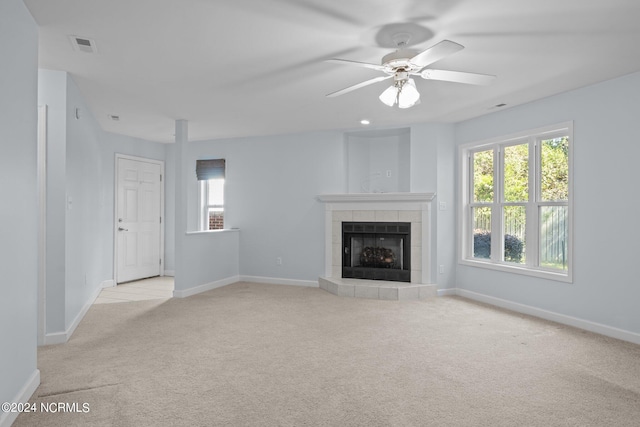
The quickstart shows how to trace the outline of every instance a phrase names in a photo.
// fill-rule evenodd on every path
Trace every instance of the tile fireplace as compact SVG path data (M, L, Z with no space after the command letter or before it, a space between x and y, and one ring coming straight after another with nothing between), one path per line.
M320 282L321 288L325 284L331 288L335 284L339 292L332 292L348 296L360 296L383 299L403 299L402 294L422 297L435 295L435 285L431 284L431 206L435 193L352 193L319 195L317 199L325 204L325 275ZM361 259L372 263L374 259L378 259L380 265L388 264L378 270L398 270L398 256L402 256L401 280L389 273L385 278L385 271L372 278L360 273L372 266L359 263ZM374 233L365 233L366 237L359 237L356 243L356 250L364 253L353 254L353 245L347 249L343 240L343 233L352 233L354 222L369 227ZM382 234L395 235L393 244L387 244L386 236L373 237L376 228L385 230ZM393 233L399 230L402 223L402 233ZM392 260L394 268L387 268ZM351 265L343 268L343 262ZM393 223L395 228L386 228ZM359 269L355 274L353 268Z

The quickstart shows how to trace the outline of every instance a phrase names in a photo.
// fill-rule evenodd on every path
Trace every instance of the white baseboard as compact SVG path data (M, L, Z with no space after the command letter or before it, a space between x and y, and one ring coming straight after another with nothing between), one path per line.
M318 281L306 280L299 280L291 279L277 278L254 276L250 276L243 275L239 276L240 281L256 283L270 284L287 285L309 287L319 287Z
M194 287L184 290L173 290L173 297L180 298L184 298L214 289L222 287L239 281L239 276L234 276L227 278Z
M175 271L173 270L164 270L164 274L162 275L166 276L175 277Z
M66 343L68 341L68 337L66 331L65 332L47 333L44 337L44 341L42 345L46 346L49 345L54 345Z
M463 297L529 315L552 321L574 327L596 333L618 339L631 342L636 344L640 344L640 334L582 319L557 313L534 307L502 299L462 289L457 288L455 294Z
M9 403L27 403L40 384L40 372L37 368L16 396ZM0 411L0 427L10 427L14 421L15 421L19 414L18 412L4 412Z
M437 296L452 296L457 295L456 288L448 288L446 289L438 289L437 292Z
M101 289L113 287L117 286L117 284L115 280L111 279L107 280L106 280L101 283Z
M101 283L99 287L95 289L93 293L69 326L64 332L49 333L45 334L43 345L52 345L65 343L69 340L76 329L103 289L108 287L112 287L116 285L115 280L106 280Z

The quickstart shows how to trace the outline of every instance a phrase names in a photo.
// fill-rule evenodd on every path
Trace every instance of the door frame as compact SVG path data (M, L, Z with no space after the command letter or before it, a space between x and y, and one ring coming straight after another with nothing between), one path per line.
M164 215L165 205L165 162L161 160L152 159L129 155L119 153L115 153L114 170L114 190L113 233L113 282L117 287L118 257L118 226L117 222L118 214L118 182L119 174L118 163L120 159L130 160L155 164L160 166L161 179L160 192L160 239L159 243L160 263L160 276L165 276L165 220Z

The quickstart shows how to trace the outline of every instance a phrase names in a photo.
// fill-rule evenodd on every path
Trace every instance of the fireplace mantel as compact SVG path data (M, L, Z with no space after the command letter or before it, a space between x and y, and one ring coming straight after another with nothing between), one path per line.
M412 268L411 277L411 284L431 284L431 250L433 237L431 231L431 206L436 194L432 193L346 193L342 194L326 194L318 195L316 199L325 204L325 278L341 278L342 248L342 222L347 221L378 222L411 222L411 264Z
M435 193L345 193L343 194L325 194L317 196L318 200L325 203L342 203L365 202L431 202L435 196Z

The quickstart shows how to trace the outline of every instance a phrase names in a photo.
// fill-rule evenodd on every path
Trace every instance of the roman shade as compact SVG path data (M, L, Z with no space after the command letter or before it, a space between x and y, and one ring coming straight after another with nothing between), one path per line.
M203 180L216 179L225 179L225 159L208 159L204 160L196 160L196 174L199 181Z

